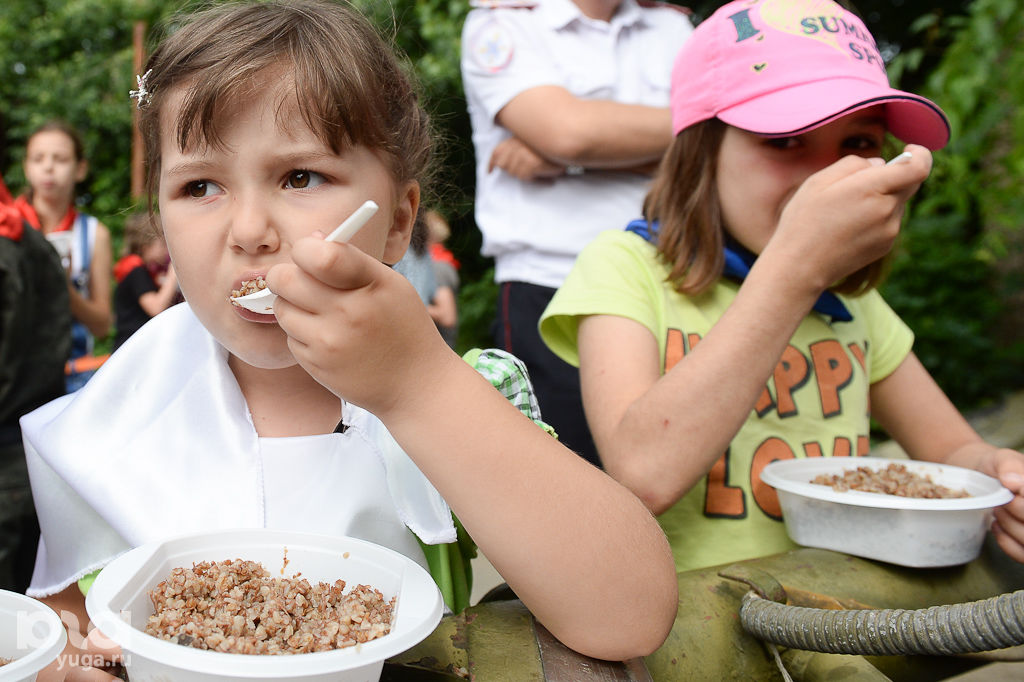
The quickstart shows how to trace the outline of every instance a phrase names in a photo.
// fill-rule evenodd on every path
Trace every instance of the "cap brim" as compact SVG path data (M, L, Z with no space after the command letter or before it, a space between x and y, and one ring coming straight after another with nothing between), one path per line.
M722 111L716 116L729 125L758 134L776 136L801 134L861 109L884 103L888 129L896 137L907 143L919 144L931 150L938 150L947 144L950 136L950 127L942 110L928 99L859 79L830 79L802 84L756 97Z

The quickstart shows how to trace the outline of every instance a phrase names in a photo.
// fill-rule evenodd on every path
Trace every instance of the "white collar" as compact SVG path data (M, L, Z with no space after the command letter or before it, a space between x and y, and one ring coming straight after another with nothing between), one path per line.
M540 0L537 6L533 11L539 14L543 22L554 30L563 29L575 21L594 23L603 23L585 16L578 6L571 0ZM645 20L644 14L636 0L623 0L608 23L610 29L617 31L623 27L640 23Z

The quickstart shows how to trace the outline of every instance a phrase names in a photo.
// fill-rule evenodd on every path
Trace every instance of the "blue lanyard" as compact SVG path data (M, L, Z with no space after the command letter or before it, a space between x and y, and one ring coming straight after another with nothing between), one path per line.
M727 237L724 254L725 260L723 275L736 281L742 282L748 274L757 256ZM813 306L814 311L828 316L834 321L850 322L854 318L838 296L828 291L824 291ZM651 243L656 243L658 226L657 221L650 223L642 219L631 221L626 227L626 231L634 233Z

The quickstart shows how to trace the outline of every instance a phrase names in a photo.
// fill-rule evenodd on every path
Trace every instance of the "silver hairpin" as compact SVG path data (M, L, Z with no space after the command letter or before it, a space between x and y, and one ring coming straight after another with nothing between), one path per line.
M139 109L148 104L151 93L147 87L147 80L152 72L152 68L141 76L136 75L138 90L130 90L129 94L131 99L136 100Z

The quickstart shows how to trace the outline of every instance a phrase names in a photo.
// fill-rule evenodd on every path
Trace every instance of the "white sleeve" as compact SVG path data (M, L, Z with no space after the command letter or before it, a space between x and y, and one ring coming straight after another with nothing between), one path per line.
M530 10L498 10L478 9L470 12L463 27L461 67L465 94L471 106L479 106L492 121L501 109L517 95L531 88L546 85L562 85L553 66L554 60L544 42L541 28L536 25Z

